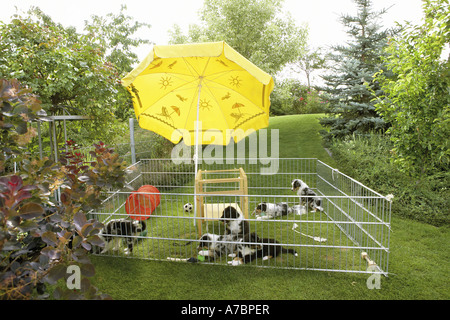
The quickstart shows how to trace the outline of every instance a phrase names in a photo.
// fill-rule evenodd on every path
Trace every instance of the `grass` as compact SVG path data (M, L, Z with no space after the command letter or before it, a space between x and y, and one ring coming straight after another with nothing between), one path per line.
M279 140L280 158L316 158L324 162L333 167L335 167L336 163L329 155L323 147L321 137L319 132L322 128L318 121L318 118L324 115L309 114L305 115L282 116L271 118L269 124L269 129L279 129Z
M368 276L363 274L339 273L319 271L304 271L284 269L256 268L249 266L232 267L217 265L195 264L93 256L92 260L96 267L96 274L92 282L103 292L115 299L186 300L266 300L300 300L307 299L348 300L363 299L390 300L405 299L446 300L450 299L448 274L449 270L447 263L450 259L448 245L450 239L448 226L438 227L398 217L393 213L390 241L389 278L381 277L381 289L368 290L366 283ZM332 166L336 166L334 161L323 148L318 131L321 128L317 121L318 115L276 117L270 120L270 129L279 129L280 143L280 157L316 157Z
M94 283L103 291L111 295L114 299L213 300L231 299L236 300L258 300L273 299L277 300L322 299L378 299L387 300L410 299L449 299L448 284L448 253L442 252L448 242L448 231L420 223L397 218L393 224L394 231L391 237L390 271L392 274L387 278L381 276L381 289L369 290L366 285L367 275L313 271L304 271L281 269L266 269L243 266L234 268L225 266L148 261L102 257L93 257L97 273ZM411 239L411 235L427 235L423 237Z

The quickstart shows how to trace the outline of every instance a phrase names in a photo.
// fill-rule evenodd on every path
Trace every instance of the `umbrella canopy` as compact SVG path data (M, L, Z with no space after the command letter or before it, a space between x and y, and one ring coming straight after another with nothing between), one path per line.
M183 138L186 145L212 144L229 144L231 136L237 142L255 130L267 127L269 120L270 95L274 86L272 77L257 67L224 42L212 42L212 43L154 46L149 55L121 81L133 97L134 110L141 128L147 129L165 137L174 143L178 143ZM203 135L207 131L214 134Z

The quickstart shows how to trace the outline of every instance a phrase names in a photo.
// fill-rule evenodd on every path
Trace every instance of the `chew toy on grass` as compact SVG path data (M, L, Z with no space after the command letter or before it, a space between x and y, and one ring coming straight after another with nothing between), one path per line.
M296 230L295 229L299 226L295 223L294 222L292 229L293 231L298 233L302 235L310 238L314 240L315 241L320 242L324 242L328 240L325 238L311 236L300 232Z
M366 260L369 266L376 266L376 264L373 260L372 261L369 257L367 253L368 252L362 252L361 254L361 258Z

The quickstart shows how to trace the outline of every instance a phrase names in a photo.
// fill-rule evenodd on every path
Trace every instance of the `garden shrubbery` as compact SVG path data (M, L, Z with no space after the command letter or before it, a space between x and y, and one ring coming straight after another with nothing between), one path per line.
M423 19L420 25L405 24L388 38L384 36L374 38L381 46L371 48L372 62L367 55L367 39L359 36L354 26L350 30L358 40L364 39L363 47L352 46L358 56L345 49L343 57L337 57L337 61L342 61L341 74L328 77L332 96L329 103L334 107L331 119L322 119L321 124L327 126L324 136L329 142L340 167L353 177L374 189L385 194L391 193L395 195L392 209L395 214L439 226L448 224L450 175L448 169L450 162L450 134L449 117L450 113L449 78L450 57L445 50L450 40L450 30L448 26L450 19L448 0L430 0L423 3ZM361 9L369 7L371 2L356 0ZM372 131L386 130L384 135L366 134ZM367 10L359 10L359 17L367 17ZM358 20L344 18L346 22L353 23ZM368 68L363 67L367 61L371 62ZM360 72L370 71L365 77ZM368 19L360 19L361 23L366 23ZM360 57L360 61L355 61L354 56Z
M305 114L324 113L328 102L322 95L321 93L314 88L302 85L300 81L293 79L288 79L278 82L277 85L271 96L271 115L282 115Z
M91 161L87 162L73 141L68 141L66 152L62 153L58 163L45 157L41 159L26 152L26 146L35 134L30 125L31 121L45 118L38 98L32 94L30 89L22 87L19 82L0 79L0 286L0 299L47 299L53 293L53 298L74 299L104 299L109 297L100 293L90 282L89 278L95 274L95 269L89 258L88 253L93 246L103 246L104 242L98 235L103 225L96 220L87 220L86 215L89 211L100 206L104 197L102 191L108 188L117 189L125 185L125 164L114 151L102 143L94 144L94 150L90 152ZM68 267L77 267L80 272L80 287L75 291L64 285L58 286L70 275Z
M450 171L437 171L433 174L420 177L415 177L405 172L400 171L396 165L390 159L390 155L393 145L388 136L379 134L369 134L362 136L353 136L343 140L334 140L329 147L333 153L333 157L338 163L339 168L346 174L384 195L393 194L394 198L392 205L393 214L403 217L431 224L437 226L441 226L449 223Z

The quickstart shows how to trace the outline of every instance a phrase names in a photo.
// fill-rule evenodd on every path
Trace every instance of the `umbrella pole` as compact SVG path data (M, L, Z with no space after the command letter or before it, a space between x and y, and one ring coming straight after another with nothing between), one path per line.
M199 108L200 100L201 88L201 84L202 78L200 78L200 82L199 84L197 108L196 121L195 142L195 152L194 157L195 169L194 176L196 177L198 169L199 141ZM197 220L196 222L197 214L197 199L196 186L194 186L194 226L196 226Z

